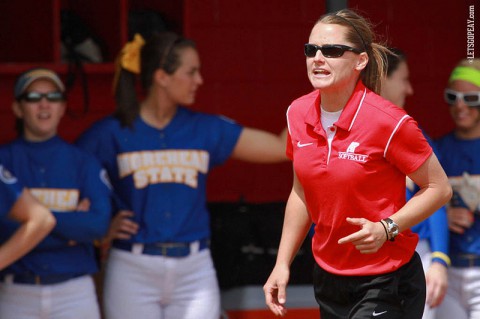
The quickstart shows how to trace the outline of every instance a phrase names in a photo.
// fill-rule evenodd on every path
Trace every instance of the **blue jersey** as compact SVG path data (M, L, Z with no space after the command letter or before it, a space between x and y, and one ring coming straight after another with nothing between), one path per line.
M21 194L23 189L22 185L18 181L18 179L14 176L2 165L0 165L0 217L5 217L9 212L11 208Z
M138 116L131 127L122 127L117 119L109 117L97 123L80 137L78 145L94 153L108 171L116 196L122 207L134 212L133 220L141 226L138 232L130 241L140 243L169 242L189 242L210 237L210 229L209 216L206 205L206 184L208 172L215 166L224 163L230 156L239 138L242 127L235 123L222 117L200 113L179 106L173 119L163 130L149 126Z
M480 255L480 218L479 214L480 194L480 138L468 140L459 139L455 137L454 133L450 133L437 141L437 147L441 156L441 163L448 177L453 189L453 196L450 205L455 206L465 207L474 213L474 223L471 228L466 229L464 234L450 233L450 248L451 254L462 254L467 253Z
M0 148L0 162L5 164L24 184L38 200L52 211L56 219L57 223L53 230L38 246L25 256L1 272L3 273L47 275L58 274L71 274L78 275L92 273L97 270L97 266L93 246L93 241L103 236L107 231L111 212L110 197L110 190L105 182L105 173L102 174L101 166L94 157L73 145L68 144L58 137L54 137L44 142L29 142L21 138ZM5 241L18 227L17 223L10 221L1 221L0 226L1 231L0 240ZM90 201L89 211L77 211L77 207L80 201L86 198Z
M412 227L412 231L416 232L419 235L420 239L427 239L430 245L431 252L441 252L447 255L449 254L449 239L448 220L445 206L443 206L428 218L422 222ZM424 136L431 146L435 154L439 157L439 152L430 138L424 131ZM407 201L419 190L417 185L414 189L407 188L406 196L407 194Z

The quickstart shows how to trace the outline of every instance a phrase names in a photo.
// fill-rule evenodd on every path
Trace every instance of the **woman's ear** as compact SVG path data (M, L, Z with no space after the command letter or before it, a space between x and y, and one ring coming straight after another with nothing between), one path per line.
M15 100L12 104L12 108L14 115L18 118L23 118L23 112L22 110L19 102Z
M367 66L369 59L368 54L365 52L361 52L363 53L360 53L358 58L357 63L355 67L356 70L361 71Z
M159 68L159 69L156 70L153 75L154 82L161 86L161 87L165 87L168 83L169 78L169 74L167 74L164 70Z

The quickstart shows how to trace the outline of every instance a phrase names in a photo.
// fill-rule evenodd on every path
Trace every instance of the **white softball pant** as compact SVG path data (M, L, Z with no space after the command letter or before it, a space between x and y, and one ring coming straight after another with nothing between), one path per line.
M220 315L220 295L215 271L209 249L204 249L185 257L168 257L143 254L135 254L131 252L112 248L105 272L104 299L106 319L199 319L218 319Z
M75 278L61 283L49 285L37 285L8 283L0 282L0 318L5 319L84 319L100 319L100 313L97 298L93 281L91 276L86 275L81 277Z
M443 303L438 307L436 319L480 319L480 267L466 267L464 268L450 267L448 271L449 281L449 286Z

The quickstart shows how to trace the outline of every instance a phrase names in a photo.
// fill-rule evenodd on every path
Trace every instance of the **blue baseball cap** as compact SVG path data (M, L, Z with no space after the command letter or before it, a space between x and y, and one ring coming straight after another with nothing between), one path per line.
M21 74L17 79L14 88L14 95L17 100L22 94L23 94L30 84L39 79L45 79L49 80L54 83L57 87L59 91L63 93L65 91L65 87L63 83L56 73L50 69L40 68L34 68L36 69L31 69Z

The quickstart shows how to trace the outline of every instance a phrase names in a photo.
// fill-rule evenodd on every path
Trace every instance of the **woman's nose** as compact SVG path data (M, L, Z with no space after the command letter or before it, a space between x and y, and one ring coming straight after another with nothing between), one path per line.
M202 85L203 83L203 78L200 73L198 73L196 79L196 81L198 85Z
M314 60L317 61L324 61L325 59L325 57L324 57L322 52L320 51L322 50L317 50L315 54Z
M458 108L464 108L469 106L465 103L465 102L463 98L464 97L460 97L456 96L458 97L456 98L454 103L450 106Z

